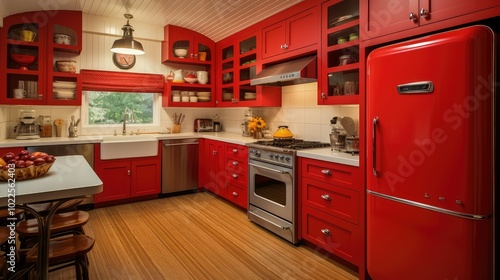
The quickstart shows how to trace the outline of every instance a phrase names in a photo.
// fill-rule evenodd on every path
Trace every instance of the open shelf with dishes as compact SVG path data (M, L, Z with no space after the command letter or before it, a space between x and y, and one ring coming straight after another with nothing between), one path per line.
M215 106L215 95L214 91L215 87L214 65L215 61L215 42L203 35L194 31L184 28L172 25L166 25L164 28L164 35L165 41L162 42L162 62L170 67L177 69L171 71L166 76L166 81L162 98L162 107L211 107Z

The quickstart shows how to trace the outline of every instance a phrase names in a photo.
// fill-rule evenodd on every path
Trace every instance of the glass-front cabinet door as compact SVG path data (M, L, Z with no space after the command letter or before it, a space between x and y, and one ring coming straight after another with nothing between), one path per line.
M359 74L360 70L359 29L359 1L347 1L332 0L322 4L322 36L323 40L322 53L322 79L320 79L318 104L359 104Z

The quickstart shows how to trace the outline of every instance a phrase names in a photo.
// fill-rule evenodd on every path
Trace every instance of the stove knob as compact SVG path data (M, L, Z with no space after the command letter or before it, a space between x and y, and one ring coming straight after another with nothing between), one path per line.
M279 155L275 155L274 157L276 161L277 160L279 159Z
M274 156L274 154L272 152L270 155L269 153L269 157L271 160Z
M260 157L261 155L262 154L258 151L255 151L254 154L256 157Z
M291 158L290 157L286 157L285 160L288 162L290 162Z
M280 156L280 160L283 161L285 157L284 156Z

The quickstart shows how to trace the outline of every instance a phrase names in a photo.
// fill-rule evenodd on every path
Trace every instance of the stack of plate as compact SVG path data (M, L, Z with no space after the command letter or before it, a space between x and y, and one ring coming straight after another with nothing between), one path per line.
M73 99L75 98L76 90L77 85L76 82L66 81L56 81L54 82L53 83L53 94L55 98L60 99Z
M211 92L197 92L197 95L198 97L197 101L202 102L209 102L211 99Z
M255 100L256 98L256 93L254 92L245 92L244 95L244 99L247 100Z
M222 100L224 101L228 101L232 99L233 97L233 93L231 92L223 92L222 95Z

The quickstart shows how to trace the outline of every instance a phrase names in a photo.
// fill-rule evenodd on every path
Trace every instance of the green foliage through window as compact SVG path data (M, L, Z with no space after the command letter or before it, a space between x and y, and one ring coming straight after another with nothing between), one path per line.
M119 124L123 122L124 115L125 111L133 113L128 114L127 123L144 124L152 124L154 121L154 100L155 94L151 93L134 93L112 92L107 92L87 91L88 105L88 125L115 124Z

